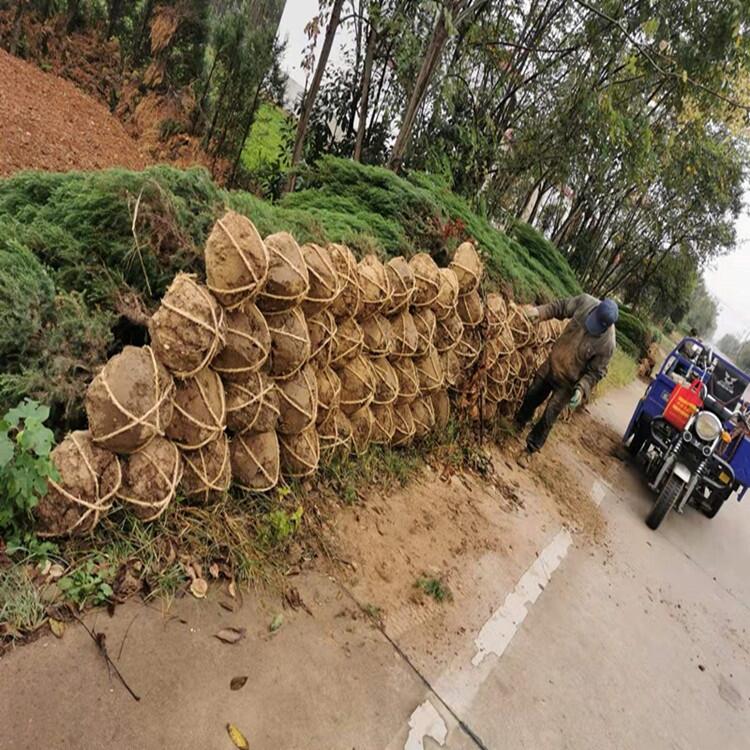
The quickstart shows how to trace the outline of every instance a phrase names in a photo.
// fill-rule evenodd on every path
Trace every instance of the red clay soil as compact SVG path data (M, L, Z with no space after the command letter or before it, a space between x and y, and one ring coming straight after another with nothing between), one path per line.
M90 170L118 166L140 170L148 163L137 144L127 133L122 125L106 108L65 80L44 72L37 67L0 50L0 176L7 176L23 169L38 169L50 171Z

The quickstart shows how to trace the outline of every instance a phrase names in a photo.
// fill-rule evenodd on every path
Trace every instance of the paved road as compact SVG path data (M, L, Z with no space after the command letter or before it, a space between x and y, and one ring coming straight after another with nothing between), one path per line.
M745 750L750 747L750 508L731 503L712 522L693 512L669 518L658 532L650 532L642 521L649 507L648 493L634 468L625 465L606 483L589 471L588 490L608 521L609 541L605 547L581 543L549 518L532 514L514 533L519 542L502 559L489 552L475 558L484 595L479 609L446 608L445 641L427 642L422 623L390 631L392 641L362 618L341 583L314 572L298 579L298 587L315 616L287 611L284 627L272 637L267 628L278 604L250 597L240 612L232 614L213 604L187 599L177 603L169 618L132 602L112 620L99 613L95 625L106 633L111 652L117 652L128 631L119 666L142 698L137 704L106 671L89 639L80 629L71 629L60 642L49 637L0 661L1 750L80 748L84 749L231 748L223 726L232 721L245 730L253 750L366 750L502 749ZM638 394L627 389L597 405L598 416L621 429ZM236 646L225 646L211 635L229 624L247 627L248 637ZM227 688L230 678L248 674L247 687L234 693Z

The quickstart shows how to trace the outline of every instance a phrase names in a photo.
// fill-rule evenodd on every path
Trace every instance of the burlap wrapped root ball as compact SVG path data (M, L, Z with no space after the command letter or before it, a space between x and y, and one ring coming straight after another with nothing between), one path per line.
M372 411L369 406L364 406L353 412L349 417L352 429L352 435L351 439L352 451L357 455L362 455L366 452L370 445L374 422Z
M328 412L325 419L318 426L321 463L329 462L335 458L348 455L351 450L352 426L347 416L339 410L333 410Z
M269 256L265 245L255 227L249 219L233 211L229 211L215 223L206 243L205 252L205 262L208 287L223 306L232 307L255 297L266 281L269 264Z
M383 264L375 255L369 254L362 259L358 265L359 284L361 292L361 305L359 313L360 320L364 320L388 308L391 302L391 289L389 277Z
M464 325L470 327L477 327L484 321L484 305L477 289L458 297L457 310L460 318Z
M364 345L364 333L359 323L353 318L349 318L338 322L335 333L332 340L330 364L336 368L343 367L345 362L357 356L362 352Z
M436 319L433 312L430 308L424 307L415 309L412 317L417 331L417 344L414 356L421 357L425 355L433 344L436 330Z
M506 302L502 295L495 292L491 292L486 295L484 303L485 313L486 333L488 337L498 336L506 327L508 314Z
M278 484L280 471L280 453L278 437L276 431L238 434L230 439L230 456L231 470L234 483L243 490L257 492L264 492L272 489Z
M209 364L225 344L225 326L223 309L205 286L199 284L193 275L178 273L164 296L158 309L147 324L154 352L158 359L178 378L190 377Z
M404 310L390 318L392 337L391 356L396 357L413 357L416 353L419 342L419 334L412 314L408 310Z
M467 241L461 244L456 250L449 266L454 272L458 281L460 295L465 295L477 289L481 279L483 271L483 264L473 244Z
M373 404L384 405L391 404L398 398L399 392L399 382L397 374L393 367L387 358L383 357L369 359L372 367L375 380L375 389L373 399Z
M450 420L451 410L450 400L447 389L444 388L434 391L430 394L435 420L435 429L444 430L447 426Z
M227 381L244 382L249 374L258 370L264 365L270 353L271 339L266 319L255 304L248 302L225 313L225 344L212 361L211 367Z
M314 425L300 433L291 435L279 434L279 441L281 469L284 476L292 478L300 478L310 476L318 469L320 461L320 448L319 435Z
M308 317L313 316L325 310L331 306L342 290L342 284L328 249L313 243L308 243L301 247L304 260L307 267L309 280L309 289L305 298L302 303L303 310Z
M101 516L107 513L121 484L121 466L117 456L93 443L90 433L86 431L78 431L69 434L52 450L50 458L59 475L57 480L49 479L46 493L33 510L37 535L41 537L52 537L68 535L80 535L90 532L97 524Z
M162 515L174 498L183 473L183 464L180 452L175 443L164 438L156 437L140 450L122 459L123 480L117 496L127 509L143 521L152 521Z
M415 430L414 437L419 438L425 437L432 432L435 426L435 415L431 399L429 395L423 395L411 402L410 407Z
M267 319L271 340L270 363L269 370L271 375L277 378L291 377L306 363L310 356L311 346L308 327L303 313L299 307L294 309L278 313L268 314Z
M231 468L229 442L226 434L222 433L214 439L197 450L182 452L184 470L180 487L181 491L185 496L205 503L211 500L220 499L229 489L231 482Z
M359 273L356 260L350 249L345 244L328 244L328 251L337 274L340 291L330 308L338 322L358 315L361 307L361 293Z
M439 353L445 353L456 348L462 339L464 332L464 325L456 310L445 318L437 321L434 340L434 343Z
M374 396L375 388L375 375L370 361L364 355L360 355L348 361L337 372L341 381L340 409L348 416L352 415L356 410L370 404Z
M443 369L439 354L434 346L430 345L424 357L414 359L415 368L418 374L420 391L424 394L430 393L443 387L445 380Z
M163 436L173 416L174 381L164 366L157 361L151 348L126 346L123 351L110 359L92 381L87 390L85 404L90 433L94 442L101 447L117 453L131 453L142 447L156 436Z
M431 306L436 302L441 288L441 277L439 269L433 258L425 253L418 253L410 259L409 264L414 274L415 280L415 291L412 300L412 305L416 307Z
M277 383L280 413L277 427L277 431L283 434L297 434L315 424L317 416L318 396L316 373L310 365L307 365L292 377Z
M309 289L309 274L302 251L294 238L287 232L280 232L264 238L269 255L269 268L267 280L257 299L257 305L265 313L278 312L292 309L304 301Z
M454 312L458 301L459 291L458 281L455 272L450 268L440 268L440 288L432 308L437 319L442 319L448 316Z
M395 360L391 363L398 379L399 387L399 394L398 401L407 403L418 397L420 392L419 385L419 376L413 359L402 357Z
M242 383L229 383L225 384L226 416L227 430L233 433L257 432L258 433L275 431L277 426L280 411L279 406L279 397L275 384L268 376L261 372L257 372L249 375L246 381Z
M318 368L316 375L318 399L318 405L316 423L319 424L326 420L331 411L336 411L339 409L341 396L341 380L335 371L330 367Z
M384 311L385 315L393 315L403 310L408 309L415 291L416 285L413 269L402 255L389 259L385 267L391 290L391 296L390 303Z
M326 367L332 363L334 340L337 330L336 320L330 310L325 310L307 319L308 331L311 345L310 360L320 367Z
M174 415L166 431L166 436L173 441L183 450L195 450L217 438L226 428L226 408L224 386L218 374L208 367L191 377L177 382L174 398Z
M389 445L393 438L395 431L395 425L394 408L392 404L377 404L373 403L370 408L372 413L373 421L372 429L370 439L371 443L378 445Z
M391 444L395 447L403 446L409 443L414 439L415 433L415 425L410 404L398 401L393 407L394 425L394 432Z
M361 323L361 327L363 334L363 343L365 351L370 355L374 357L386 356L391 352L393 341L393 334L390 322L386 317L378 313L372 316Z
M445 384L448 388L455 389L460 380L461 374L461 360L453 349L451 349L440 355L441 363L444 375L444 380Z
M526 346L531 343L535 336L535 329L534 325L528 318L520 306L513 302L508 303L508 317L507 322L516 348L521 348Z
M476 363L480 356L482 348L482 340L481 335L477 329L465 328L463 335L454 350L460 359L463 368L468 369L472 367Z

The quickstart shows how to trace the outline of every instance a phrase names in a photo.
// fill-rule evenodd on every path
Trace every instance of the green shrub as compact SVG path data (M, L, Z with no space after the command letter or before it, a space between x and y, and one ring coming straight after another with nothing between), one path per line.
M616 328L618 345L631 356L640 360L646 353L653 339L649 326L626 307L621 306L618 321Z

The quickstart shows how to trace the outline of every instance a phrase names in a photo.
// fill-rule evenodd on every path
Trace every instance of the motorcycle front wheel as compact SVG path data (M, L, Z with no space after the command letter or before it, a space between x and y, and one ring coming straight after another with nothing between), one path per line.
M647 526L652 530L656 530L681 495L685 487L685 482L673 473L667 481L660 493L651 511L646 519Z

